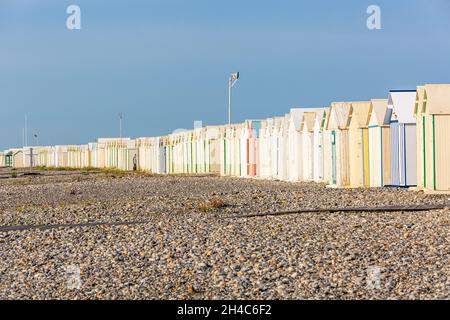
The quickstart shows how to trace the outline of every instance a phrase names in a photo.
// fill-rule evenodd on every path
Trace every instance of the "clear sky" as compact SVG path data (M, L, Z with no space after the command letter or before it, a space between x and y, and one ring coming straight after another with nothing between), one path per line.
M292 107L328 106L332 101L357 100L387 97L388 89L412 89L422 83L450 83L450 0L317 0L313 1L293 0L80 0L0 0L0 149L21 145L24 114L28 114L30 143L32 133L38 133L40 145L79 144L93 141L98 137L119 136L118 113L123 112L124 137L154 136L168 133L177 128L191 128L194 120L202 120L205 125L226 123L227 119L227 78L232 71L240 71L241 76L233 91L233 122L285 114ZM81 7L81 30L70 31L66 28L67 8L71 3ZM380 5L382 30L367 30L367 7L372 4Z

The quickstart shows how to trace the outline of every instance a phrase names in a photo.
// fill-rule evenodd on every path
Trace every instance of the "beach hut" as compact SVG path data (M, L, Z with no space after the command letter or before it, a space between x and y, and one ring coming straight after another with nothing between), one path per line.
M348 120L351 104L347 102L333 102L331 105L327 123L327 130L330 130L331 156L331 173L330 186L335 187L340 187L349 186L350 180L349 169L350 171L349 162L349 153L348 124Z
M313 180L316 182L320 182L324 181L324 138L323 133L324 125L327 115L327 109L323 108L319 108L315 113L314 125L313 134L314 134L313 141L314 141L313 146L313 164L314 162L313 170L314 168Z
M233 131L233 162L232 160L233 166L233 170L232 175L238 177L242 177L243 175L243 162L242 164L243 156L243 147L241 138L242 136L243 127L243 123L239 123L241 124L236 124Z
M302 155L301 145L302 147L301 134L301 127L302 117L304 112L303 108L291 108L290 111L288 130L288 180L291 181L301 181L302 179L303 167L301 153Z
M271 150L273 159L272 164L272 178L279 180L287 180L287 175L288 171L287 167L288 161L288 135L289 115L285 115L283 116L274 118L273 126L272 131L272 143Z
M24 166L24 150L21 148L11 148L13 149L9 149L6 153L5 163L7 167L18 168L23 168Z
M88 145L70 145L72 146L67 146L67 166L71 168L85 168L89 167L89 154Z
M326 112L325 119L322 130L323 142L323 181L331 186L332 182L332 143L331 132L329 124L330 118L330 113L331 107L325 108Z
M313 152L314 144L314 124L316 112L303 112L302 119L300 128L301 132L302 148L301 152L302 162L302 181L312 181L314 177L314 150Z
M422 159L420 165L417 166L418 172L418 178L422 180L420 184L426 192L450 192L450 172L449 168L450 158L450 84L429 84L417 88L416 111L417 128L421 127L420 136L418 132L418 138L421 142L417 149L418 158Z
M371 187L381 187L386 185L390 185L390 175L391 171L390 162L391 158L390 131L390 122L392 110L387 107L388 99L371 99L370 118L368 128L369 142L370 184Z
M240 161L240 139L239 135L240 131L239 124L230 124L222 127L220 131L221 141L221 146L220 150L221 156L221 175L230 176L239 176L241 168Z
M370 101L363 101L359 102L351 102L348 123L349 149L350 187L368 187L370 184L369 177L370 179L369 169L370 165L369 160L369 147L368 128L371 103Z
M13 166L13 151L9 150L8 150L4 152L4 156L5 158L4 163L5 161L5 167L10 168L14 167Z
M303 116L305 112L316 113L324 109L318 108L292 108L289 113L286 137L287 137L287 141L285 143L286 147L285 148L287 152L285 161L287 169L287 180L292 181L302 181L304 168L303 159L303 149L302 126Z
M416 90L391 90L388 99L388 109L391 109L390 127L391 139L391 185L398 187L409 187L417 185L417 148L416 125L416 120L414 117L414 110L416 99Z
M289 179L289 131L290 113L286 113L282 119L279 134L279 156L280 162L278 179L284 181L288 181Z
M137 168L137 157L136 140L129 138L99 138L97 141L97 161L100 168L104 168L124 170L132 170ZM68 149L66 145L65 151L71 150L71 148Z
M55 167L55 147L48 146L46 147L40 147L37 153L37 164L38 166L47 167Z
M273 124L272 126L273 118L262 120L261 125L259 139L259 160L260 166L259 177L264 179L271 178L272 158L272 154L271 150L272 144L272 134Z
M68 166L68 146L62 145L58 145L60 146L55 146L55 167L62 168L67 168Z
M261 125L261 120L246 120L243 124L240 130L241 134L240 148L241 158L240 162L241 164L241 168L240 172L242 177L254 177L258 175L259 169L259 156L258 158L259 150L259 137Z
M233 124L222 127L221 138L222 142L221 151L221 156L223 160L222 165L221 174L228 176L240 176L241 172L240 140L241 124Z
M146 137L136 138L137 155L138 161L138 169L141 171L153 172L153 162L154 140L155 138Z
M207 153L206 144L206 128L202 127L198 127L194 129L195 156L195 173L202 174L203 174L207 173L206 168L206 151Z
M4 152L0 152L0 167L5 167L5 159Z
M281 175L281 168L282 164L281 163L282 159L280 158L281 152L281 146L282 141L281 134L282 130L281 128L284 117L275 117L273 119L271 133L271 172L271 178L275 179L279 179Z
M88 159L88 167L91 168L96 168L97 166L97 153L96 151L97 147L97 143L93 142L94 143L88 143L88 154L89 152Z
M220 155L220 148L221 142L220 137L220 133L223 126L206 126L206 131L205 135L206 143L205 160L206 166L206 172L216 174L220 173L220 164L221 160Z

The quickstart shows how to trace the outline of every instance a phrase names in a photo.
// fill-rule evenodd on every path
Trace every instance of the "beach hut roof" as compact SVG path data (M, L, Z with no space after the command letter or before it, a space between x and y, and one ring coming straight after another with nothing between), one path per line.
M301 130L301 126L303 118L303 113L308 112L315 112L319 109L317 108L293 108L291 109L290 110L289 117L290 123L295 126L294 127L297 131Z
M392 109L391 121L397 121L401 123L415 123L414 114L414 106L416 99L416 90L391 90L389 94L388 101L388 108Z
M331 130L332 129L344 129L347 127L347 123L350 110L351 104L347 102L333 102L331 104L329 117L327 125L327 129Z
M317 129L322 129L327 115L327 109L325 108L318 108L315 112L314 127Z
M301 125L301 130L312 131L313 131L314 127L314 121L316 116L316 112L304 112L303 115Z
M388 100L386 99L372 99L371 101L370 120L371 118L370 123L373 125L381 126L385 125L389 125L392 111L392 109L388 109Z
M356 102L352 102L350 103L351 107L350 109L348 121L348 125L350 125L351 121L356 121L357 127L362 128L367 127L370 119L370 115L371 101L360 101Z
M425 110L421 110L429 114L450 114L450 84L427 84L425 86L424 97L423 95L424 101L424 106Z
M326 128L329 117L330 109L329 107L324 109L324 115L323 120L321 124L321 129L325 130L324 129Z

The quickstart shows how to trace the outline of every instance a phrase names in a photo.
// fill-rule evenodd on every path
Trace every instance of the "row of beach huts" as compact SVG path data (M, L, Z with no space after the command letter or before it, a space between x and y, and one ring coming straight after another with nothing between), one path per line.
M92 168L115 168L121 170L139 170L160 174L207 174L212 173L229 176L296 181L310 181L323 182L335 187L411 187L428 192L450 192L450 84L421 85L414 90L390 90L387 99L374 99L366 101L334 102L327 108L292 108L286 115L260 120L247 120L243 123L217 126L208 126L170 134L166 136L134 139L126 138L99 139L95 142L84 145L76 145L41 147L27 147L0 152L0 165L16 168L42 166L51 167Z

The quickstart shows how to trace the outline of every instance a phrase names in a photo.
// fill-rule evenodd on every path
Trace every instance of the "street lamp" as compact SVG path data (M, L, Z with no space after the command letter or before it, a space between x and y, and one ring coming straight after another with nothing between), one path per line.
M235 72L237 73L232 73L229 79L228 84L228 121L229 127L231 124L231 96L232 88L236 82L239 78L239 72Z
M33 136L35 140L35 146L38 146L38 134L34 134L34 136Z

